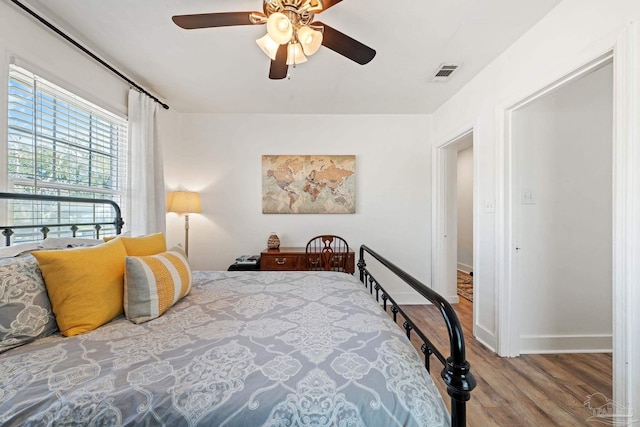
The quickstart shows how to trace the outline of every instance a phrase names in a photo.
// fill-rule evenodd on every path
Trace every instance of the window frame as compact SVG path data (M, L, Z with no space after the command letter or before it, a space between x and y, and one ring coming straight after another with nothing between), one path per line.
M128 177L128 122L126 118L113 113L86 99L69 91L25 68L10 63L5 74L6 106L3 119L5 123L5 149L0 157L2 180L7 191L14 192L21 187L29 187L29 191L16 192L108 199L113 200L119 204L124 214L126 208ZM11 161L20 157L11 155L13 142L12 137L20 132L26 140L25 147L32 148L33 156L31 173L24 173L20 176L12 175ZM32 95L25 103L32 128L16 126L17 109L11 107L20 106L15 94L22 89L15 90L20 84ZM65 156L60 154L55 147L61 148L75 163L62 173L71 176L75 170L76 183L71 179L60 179L59 167ZM92 213L82 212L74 214L83 222L101 221L104 214L94 209ZM38 152L48 142L52 145L50 164L38 158ZM96 185L94 178L99 176L92 167L99 158L102 162L102 185ZM5 210L5 218L17 225L15 202ZM63 108L61 113L42 112L45 103ZM67 123L58 125L54 120L46 125L46 118L67 117ZM72 207L63 207L58 204L56 218L61 219L61 212L74 212ZM49 180L39 174L44 165L49 166L52 172ZM86 168L86 182L80 182L80 171ZM84 154L89 163L83 163L78 153ZM57 135L67 124L65 137ZM72 129L71 118L81 123ZM59 231L55 235L68 235L70 231ZM34 212L38 209L44 209L42 203L39 208L27 208ZM30 238L24 239L17 235L15 240L34 240ZM41 218L35 213L36 221ZM23 233L28 234L32 237L35 233ZM89 120L82 122L81 118Z

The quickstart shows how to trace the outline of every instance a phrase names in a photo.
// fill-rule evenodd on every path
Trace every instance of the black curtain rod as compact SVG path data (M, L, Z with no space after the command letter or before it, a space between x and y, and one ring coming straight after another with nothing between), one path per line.
M53 31L63 38L99 63L113 73L141 92L145 94L166 109L170 109L168 105L162 102L156 97L130 79L110 65L59 29L27 7L17 0L10 0L15 4Z

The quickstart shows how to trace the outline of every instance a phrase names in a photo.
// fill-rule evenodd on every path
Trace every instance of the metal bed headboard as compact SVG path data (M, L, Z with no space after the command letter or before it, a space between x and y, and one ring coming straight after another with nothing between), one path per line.
M119 205L112 200L61 196L0 192L0 200L19 200L42 201L47 201L67 203L82 203L94 205L110 205L114 211L114 217L113 221L92 222L80 223L58 223L42 224L20 225L0 225L0 229L5 237L5 246L11 246L11 237L16 229L27 229L40 227L40 231L45 239L51 228L61 228L68 227L74 238L80 227L94 226L95 232L95 237L100 239L100 231L103 225L114 225L117 235L121 234L124 223Z

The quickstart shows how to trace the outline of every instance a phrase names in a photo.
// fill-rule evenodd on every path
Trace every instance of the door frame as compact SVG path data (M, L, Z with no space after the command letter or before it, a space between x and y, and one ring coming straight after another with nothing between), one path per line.
M612 61L613 53L609 52L581 67L568 75L530 96L506 109L504 113L505 153L505 162L508 166L504 178L506 182L506 187L504 195L505 220L504 247L504 283L510 284L501 289L502 302L499 306L502 312L502 319L509 319L503 331L509 333L505 336L500 336L500 344L509 344L505 356L514 357L520 356L520 312L518 308L521 302L519 288L520 266L517 254L520 248L519 227L520 204L519 183L520 172L517 158L518 142L512 138L512 125L514 113L547 95L575 81Z
M433 160L432 177L434 201L432 205L432 282L434 290L443 295L452 303L458 303L456 272L457 268L457 225L451 220L457 218L456 212L457 208L455 180L452 176L456 161L459 144L468 136L474 136L477 125L468 125L456 132L451 136L433 146ZM479 301L479 281L478 264L475 260L479 250L478 241L477 207L478 177L478 158L477 151L474 146L473 155L473 241L474 260L473 262L474 282L473 334L476 335L477 315L480 311L475 309Z
M632 331L640 326L640 314L634 313L633 306L640 306L640 293L633 290L633 284L640 280L640 265L637 261L637 255L640 251L640 189L640 143L637 138L640 125L637 101L640 94L634 78L640 70L635 53L638 43L634 40L635 24L631 23L609 40L604 40L598 52L586 53L581 66L569 68L569 71L529 96L497 106L497 192L496 243L497 342L498 353L502 356L518 356L520 351L519 340L518 298L517 286L512 286L517 272L515 231L513 214L518 199L514 192L515 164L513 156L514 145L511 132L512 113L524 105L590 71L595 67L613 58L614 68L614 94L613 165L613 204L612 208L613 230L613 385L613 400L624 407L640 409L640 367L633 364L640 346L634 339Z

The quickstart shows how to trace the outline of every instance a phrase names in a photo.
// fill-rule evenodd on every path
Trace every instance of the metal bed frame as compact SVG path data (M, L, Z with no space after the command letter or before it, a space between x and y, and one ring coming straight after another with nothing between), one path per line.
M456 313L448 302L440 295L389 261L363 244L360 248L358 265L361 282L368 287L371 294L375 293L376 301L381 301L386 312L388 303L391 303L390 310L396 323L398 312L404 319L403 327L409 339L413 330L423 342L421 350L425 357L425 368L430 372L430 356L434 355L444 366L440 374L447 387L447 391L451 399L451 411L452 427L466 426L466 403L470 398L470 392L476 387L476 381L470 371L470 366L465 357L465 345L462 329ZM444 318L448 331L450 348L450 357L444 356L406 314L366 267L365 253L372 257L437 307ZM23 194L0 192L0 200L22 200L82 203L111 205L114 210L114 219L110 222L102 222L25 225L0 225L7 246L11 245L11 237L16 229L23 229L40 227L40 231L45 239L51 228L61 228L68 227L74 238L79 227L93 226L96 238L100 238L100 231L103 225L113 225L119 235L124 224L118 204L112 200L75 197Z
M5 246L11 246L11 237L16 229L26 229L39 227L44 240L52 228L59 228L68 227L72 234L72 237L76 237L77 231L82 227L93 226L95 233L95 238L100 238L100 231L103 225L113 225L116 230L116 234L120 235L124 224L119 205L114 201L106 199L99 199L76 197L58 196L31 194L22 194L16 193L0 192L0 200L18 200L47 201L67 203L87 203L95 205L110 205L114 211L114 220L110 222L67 223L38 224L38 225L1 225L2 234L5 238Z
M360 281L369 288L371 294L375 293L375 297L379 303L381 298L385 312L389 301L391 305L390 309L393 314L393 320L397 323L397 316L399 312L404 319L403 326L406 332L407 338L411 338L411 330L415 331L423 343L420 349L425 357L425 367L430 373L430 356L434 355L444 366L441 372L441 376L447 387L447 392L451 399L451 407L452 427L466 426L466 403L470 398L470 392L476 387L476 381L470 371L470 364L466 361L464 336L459 320L452 306L440 295L389 261L363 244L360 248L358 266L360 274ZM407 315L380 284L367 268L364 257L366 252L391 272L413 288L438 308L444 319L448 330L450 350L450 357L445 357Z

